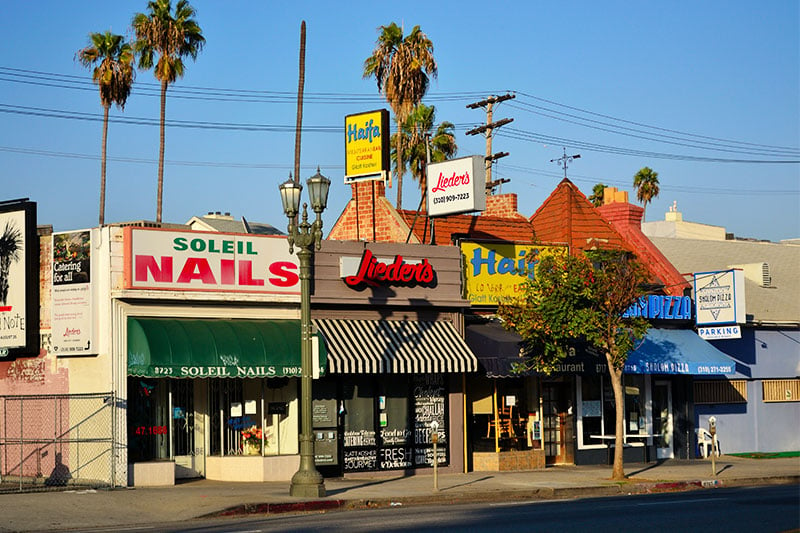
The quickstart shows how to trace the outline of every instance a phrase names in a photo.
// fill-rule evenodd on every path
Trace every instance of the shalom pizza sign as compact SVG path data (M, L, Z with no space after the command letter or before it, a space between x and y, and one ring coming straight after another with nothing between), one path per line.
M190 231L180 231L127 227L125 231L125 288L188 291L255 293L286 295L300 295L299 262L295 256L289 253L286 237Z

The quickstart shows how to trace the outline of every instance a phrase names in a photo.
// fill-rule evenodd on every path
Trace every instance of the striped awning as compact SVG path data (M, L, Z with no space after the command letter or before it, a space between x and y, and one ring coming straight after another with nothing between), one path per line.
M445 322L327 319L318 319L313 321L326 340L328 353L328 372L338 374L373 373L450 373L473 372L477 370L477 359L451 323Z

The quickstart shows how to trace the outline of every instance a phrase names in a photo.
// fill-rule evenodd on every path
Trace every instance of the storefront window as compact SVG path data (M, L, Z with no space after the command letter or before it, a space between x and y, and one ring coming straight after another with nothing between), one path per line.
M478 452L520 450L526 450L540 446L541 430L538 414L537 402L530 402L528 398L537 397L527 390L528 379L476 380L469 385L472 423L471 430L473 450Z
M615 434L616 412L614 395L609 378L604 375L580 376L580 417L582 442L583 446L604 445L604 437L609 438ZM624 430L626 435L646 434L646 415L645 408L646 404L645 377L641 375L623 375L624 404L625 408L625 421Z
M448 460L447 453L448 431L446 411L447 392L442 376L421 376L393 375L376 378L372 376L350 379L342 385L344 431L343 454L345 471L401 469L433 465L431 426L434 421L439 425L439 464L446 464Z

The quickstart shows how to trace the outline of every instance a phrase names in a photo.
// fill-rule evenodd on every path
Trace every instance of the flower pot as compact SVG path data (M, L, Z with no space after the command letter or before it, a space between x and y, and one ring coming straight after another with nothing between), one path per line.
M261 447L259 443L252 444L246 441L243 445L243 455L261 455Z

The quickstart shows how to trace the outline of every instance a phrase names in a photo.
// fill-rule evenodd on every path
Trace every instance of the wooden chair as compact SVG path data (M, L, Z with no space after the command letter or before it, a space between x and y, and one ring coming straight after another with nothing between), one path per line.
M495 428L498 436L502 436L515 437L515 432L513 414L513 406L500 406L498 409L497 419L495 419L494 415L489 415L489 419L487 427L487 439L491 436L492 429Z

